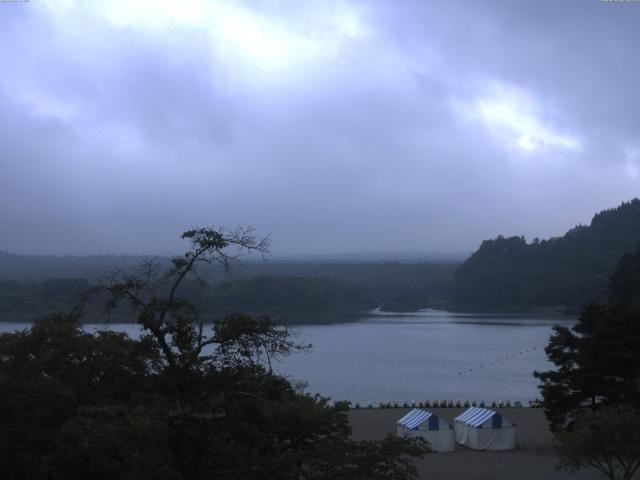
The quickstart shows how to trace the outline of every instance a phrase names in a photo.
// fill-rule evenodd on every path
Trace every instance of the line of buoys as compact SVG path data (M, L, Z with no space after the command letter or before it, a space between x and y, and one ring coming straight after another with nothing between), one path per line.
M366 408L370 409L373 408L390 409L397 408L465 408L478 406L484 408L510 408L512 407L521 408L525 406L522 401L517 401L511 402L510 400L492 401L471 401L467 400L463 401L457 400L458 401L450 400L431 400L417 401L413 400L410 402L406 401L402 402L394 400L383 401L376 404L370 401L364 406L357 402L349 402L353 408L357 409ZM538 399L528 401L529 408L542 408L542 402Z
M499 358L494 361L496 365L503 360L507 360L514 359L527 353L537 350L537 347L531 347L522 351L508 355L503 358ZM477 368L483 368L493 366L494 362L490 362L485 365L480 364L475 367ZM466 372L472 372L474 368L470 368L467 370L458 371L458 375L461 375Z

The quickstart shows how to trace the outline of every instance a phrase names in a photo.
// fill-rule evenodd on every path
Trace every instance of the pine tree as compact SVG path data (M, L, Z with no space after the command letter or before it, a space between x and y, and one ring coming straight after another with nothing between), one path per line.
M605 405L626 405L640 408L640 248L636 253L623 256L610 280L610 296L607 305L591 303L584 307L576 325L572 328L556 327L548 345L545 350L549 359L558 368L545 372L536 372L535 376L542 381L541 390L544 400L546 414L552 429L557 430L569 425L584 411L595 410Z

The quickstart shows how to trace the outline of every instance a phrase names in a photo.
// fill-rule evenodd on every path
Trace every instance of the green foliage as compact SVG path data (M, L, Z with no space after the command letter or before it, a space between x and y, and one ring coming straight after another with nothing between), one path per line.
M630 480L640 466L640 410L635 409L607 407L593 412L586 413L579 418L571 430L556 433L555 438L561 457L559 468L573 472L588 467L594 467L612 480Z
M213 356L217 362L226 367L254 369L259 369L266 364L270 373L272 372L272 366L271 359L275 356L287 355L294 350L302 350L306 347L295 344L290 338L289 331L285 328L276 328L276 324L268 317L262 317L257 320L245 314L236 314L214 323L215 341L218 347Z
M636 309L640 308L640 255L636 254L626 253L618 263L615 270L610 279L609 285L610 295L610 301L613 307L624 309L630 307Z
M387 265L375 270L371 264L361 272L358 265L349 265L344 272L336 271L333 277L315 276L311 272L331 273L329 267L317 265L308 270L300 269L300 276L285 275L284 265L272 268L279 275L262 275L222 280L214 274L209 282L202 279L183 282L181 295L210 319L238 312L278 316L288 323L323 322L353 316L381 305L384 311L409 311L429 306L443 306L446 286L453 272L453 266ZM49 311L71 311L83 298L83 294L93 286L86 279L49 279L39 282L0 281L0 321L34 321L45 316ZM102 310L102 304L92 301L84 303L84 318L98 324L107 320ZM129 321L129 312L125 309L112 309L111 321ZM170 260L173 268L186 265L184 258ZM246 267L251 269L251 275L260 271L256 266ZM349 276L350 280L336 278L340 273ZM156 266L163 265L158 260Z
M52 315L26 332L0 335L0 431L0 470L11 478L39 478L42 469L51 469L59 431L72 419L76 417L81 406L91 407L102 404L125 403L134 393L146 391L151 374L158 366L158 355L146 341L132 341L123 334L112 332L100 332L94 335L81 331L72 316Z
M403 480L411 478L417 478L417 472L409 457L422 458L429 450L428 443L421 438L400 438L389 435L380 441L340 442L321 442L322 453L317 460L306 466L301 477L310 480L330 479L335 480Z
M625 255L620 261L611 279L610 299L607 305L592 303L585 306L577 324L573 328L556 327L545 352L557 369L534 374L542 381L541 390L544 400L544 408L553 430L564 428L581 415L583 411L596 409L603 405L628 405L640 408L640 314L637 278L640 273L640 249L633 254Z
M190 480L319 479L366 478L415 479L418 474L409 459L429 452L425 443L391 437L379 442L354 442L350 438L346 403L330 404L328 399L304 393L270 370L271 359L305 348L293 343L286 328L274 324L268 317L256 318L240 314L229 316L205 330L200 311L181 296L183 283L198 277L197 266L215 261L228 269L237 253L261 247L262 243L238 230L228 236L198 229L186 236L192 247L183 257L176 257L168 269L160 269L155 262L144 262L135 271L116 273L100 289L109 308L126 307L146 332L139 341L115 332L88 333L79 328L76 316L53 315L27 331L0 335L0 470L6 479L153 479ZM240 249L231 254L224 250L233 244Z
M202 261L199 268L202 275L200 279L182 282L182 296L210 317L238 312L284 316L288 323L320 322L342 317L379 306L388 311L410 311L429 306L437 308L446 307L448 286L458 265L453 262L387 263L317 262L250 262L234 265L234 276L232 280L223 271L232 264L236 244L215 237L207 238L202 229L192 229L184 239L206 245L227 244L229 258L209 259L214 266ZM128 270L150 262L158 266L168 265L173 268L184 268L188 263L187 257L145 259L141 257L106 256L70 257L27 256L0 252L0 321L34 321L53 311L70 310L81 300L83 291L114 269ZM85 307L85 317L92 321L99 322L104 320L98 304L87 303ZM119 321L127 321L127 312L113 310L112 319ZM268 240L261 248L268 247Z
M246 279L209 283L202 280L183 282L181 294L188 302L210 318L223 316L238 312L244 312L259 315L267 314L281 316L287 321L297 323L314 320L316 316L342 315L351 316L378 306L368 291L349 282L328 278L312 278L281 276L261 276ZM80 279L74 280L57 279L37 282L0 281L0 321L32 321L45 316L48 311L70 311L83 300L83 294L92 288L88 281ZM97 323L107 320L101 308L102 304L94 300L84 303L85 316ZM122 321L129 319L127 310L114 308L111 312L112 318ZM170 268L184 268L187 264L184 258L170 260ZM127 287L133 287L141 279L129 279ZM189 306L183 305L185 316Z
M569 231L562 237L539 241L528 244L523 237L502 237L482 242L480 247L456 272L451 285L450 300L453 305L460 307L534 307L547 306L576 307L592 300L603 300L606 296L607 280L621 256L636 249L640 242L640 200L635 199L614 209L603 211L594 216L590 226L579 226Z
M82 279L47 279L39 282L21 282L10 280L0 281L0 320L12 321L31 320L44 317L47 313L53 311L70 310L82 301L82 292L89 288L89 281Z
M353 314L377 306L367 291L348 282L327 278L310 278L283 276L261 276L251 278L225 282L213 285L205 294L201 306L205 311L227 314L240 311L256 313L283 314L296 316L313 314L340 313Z

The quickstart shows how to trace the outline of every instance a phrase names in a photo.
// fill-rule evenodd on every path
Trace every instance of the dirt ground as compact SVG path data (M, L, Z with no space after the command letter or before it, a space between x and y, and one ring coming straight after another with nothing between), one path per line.
M487 451L474 451L456 444L456 451L449 453L433 453L416 462L421 478L430 480L453 479L478 480L537 480L550 479L601 480L607 478L594 469L571 474L567 472L556 472L557 456L552 443L552 437L542 410L526 408L496 409L506 417L517 425L518 450L493 452ZM396 422L411 409L398 408L396 409L373 409L351 410L350 417L354 439L360 440L381 438L388 433L396 433ZM450 408L440 409L429 409L450 424L464 409Z

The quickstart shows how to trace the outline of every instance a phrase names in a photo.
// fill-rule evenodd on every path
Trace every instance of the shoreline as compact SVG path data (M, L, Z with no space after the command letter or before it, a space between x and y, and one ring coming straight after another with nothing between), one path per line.
M510 451L475 451L457 444L453 453L432 453L414 462L418 470L420 479L439 480L463 479L486 480L525 480L554 479L594 480L603 479L602 474L594 469L574 473L564 472L557 472L555 468L558 458L543 410L539 408L514 408L496 408L497 411L516 424L518 444L518 449ZM359 409L351 408L348 414L354 440L369 440L380 439L389 433L396 435L396 422L412 408L370 408ZM430 408L429 410L451 424L456 416L466 409L455 408Z

